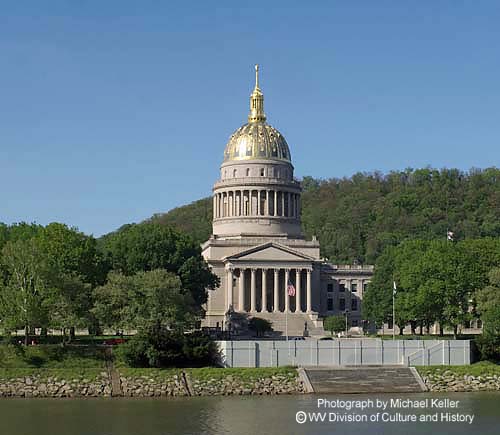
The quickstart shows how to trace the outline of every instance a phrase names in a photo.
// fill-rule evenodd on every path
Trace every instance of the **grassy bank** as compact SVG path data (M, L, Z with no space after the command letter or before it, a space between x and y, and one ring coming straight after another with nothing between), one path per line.
M83 378L91 380L96 379L105 369L105 361L103 349L93 347L63 347L56 345L19 346L14 345L0 345L0 379L9 379L36 376L41 379L55 378L62 379L78 379Z
M453 366L440 366L416 367L421 376L444 374L444 372L450 372L456 375L461 376L467 375L474 376L493 376L495 375L500 376L500 365L491 362L483 361L469 365Z
M247 381L254 381L262 378L276 376L285 376L291 379L295 379L297 375L296 370L292 367L266 368L221 368L213 367L191 368L180 369L178 368L156 369L152 368L131 368L122 366L117 369L121 375L127 377L139 377L144 376L160 378L170 378L172 375L179 374L183 371L190 375L190 379L203 381L211 379L214 380L220 379L221 380L230 376L236 379Z

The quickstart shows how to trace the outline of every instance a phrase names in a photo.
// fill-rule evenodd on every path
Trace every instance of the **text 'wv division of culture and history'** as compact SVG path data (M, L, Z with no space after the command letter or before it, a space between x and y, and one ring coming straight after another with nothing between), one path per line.
M300 424L309 423L357 423L361 422L384 423L433 423L437 422L446 423L472 424L475 418L474 414L460 412L460 401L446 398L424 398L420 399L400 398L387 398L365 399L355 400L318 398L316 404L317 410L311 411L299 410L296 414L296 422Z

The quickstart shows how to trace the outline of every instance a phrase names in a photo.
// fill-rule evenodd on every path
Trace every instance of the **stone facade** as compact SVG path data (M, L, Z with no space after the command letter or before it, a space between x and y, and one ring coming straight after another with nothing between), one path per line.
M283 323L281 318L287 313L295 314L291 319L295 330L309 329L321 332L321 316L347 313L352 327L361 327L361 302L363 293L372 275L373 267L352 265L339 266L330 264L320 257L320 245L316 239L306 241L301 230L301 185L295 178L288 144L280 132L266 123L263 94L259 87L257 74L255 88L250 97L250 112L248 123L239 128L230 138L225 150L219 178L213 188L213 235L202 246L203 256L220 279L220 287L210 293L206 309L205 326L231 328L231 313L236 312L250 317L256 315L267 318L276 325Z

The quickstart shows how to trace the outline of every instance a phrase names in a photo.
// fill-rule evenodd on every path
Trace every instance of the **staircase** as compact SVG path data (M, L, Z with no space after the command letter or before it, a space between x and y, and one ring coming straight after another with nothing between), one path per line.
M308 369L310 368L304 368L315 393L365 393L394 392L401 393L426 391L426 388L415 369L407 367L393 366L364 367L358 366L356 367L320 368Z
M276 334L281 336L285 335L286 323L288 323L288 335L291 337L302 337L304 334L304 328L306 323L309 336L320 336L325 335L324 329L315 325L313 320L305 313L288 313L288 316L283 313L261 313L257 313L253 316L256 317L266 319L272 323L272 327Z

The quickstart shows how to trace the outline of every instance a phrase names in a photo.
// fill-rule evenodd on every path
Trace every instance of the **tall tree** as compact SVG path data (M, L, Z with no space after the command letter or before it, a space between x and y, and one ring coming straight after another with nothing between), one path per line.
M134 328L145 331L158 330L165 328L180 330L193 326L196 316L197 308L190 296L182 288L182 283L176 275L161 269L137 273L131 276L116 272L111 272L106 284L95 289L95 302L94 313L105 326L119 330Z
M200 305L207 301L207 289L214 289L218 286L219 280L210 270L201 255L201 248L190 237L171 228L155 223L143 223L145 224L129 225L122 229L105 237L101 242L101 247L113 269L121 272L126 275L132 275L141 271L149 271L157 269L163 269L178 275L182 282L182 289L189 292L192 299Z
M2 251L2 261L8 276L5 284L0 287L0 317L2 321L2 325L5 330L11 330L22 326L25 330L25 344L28 344L29 334L32 328L39 326L46 326L47 313L44 303L49 286L50 279L52 272L37 244L32 239L28 240L20 240L13 242L7 242Z

